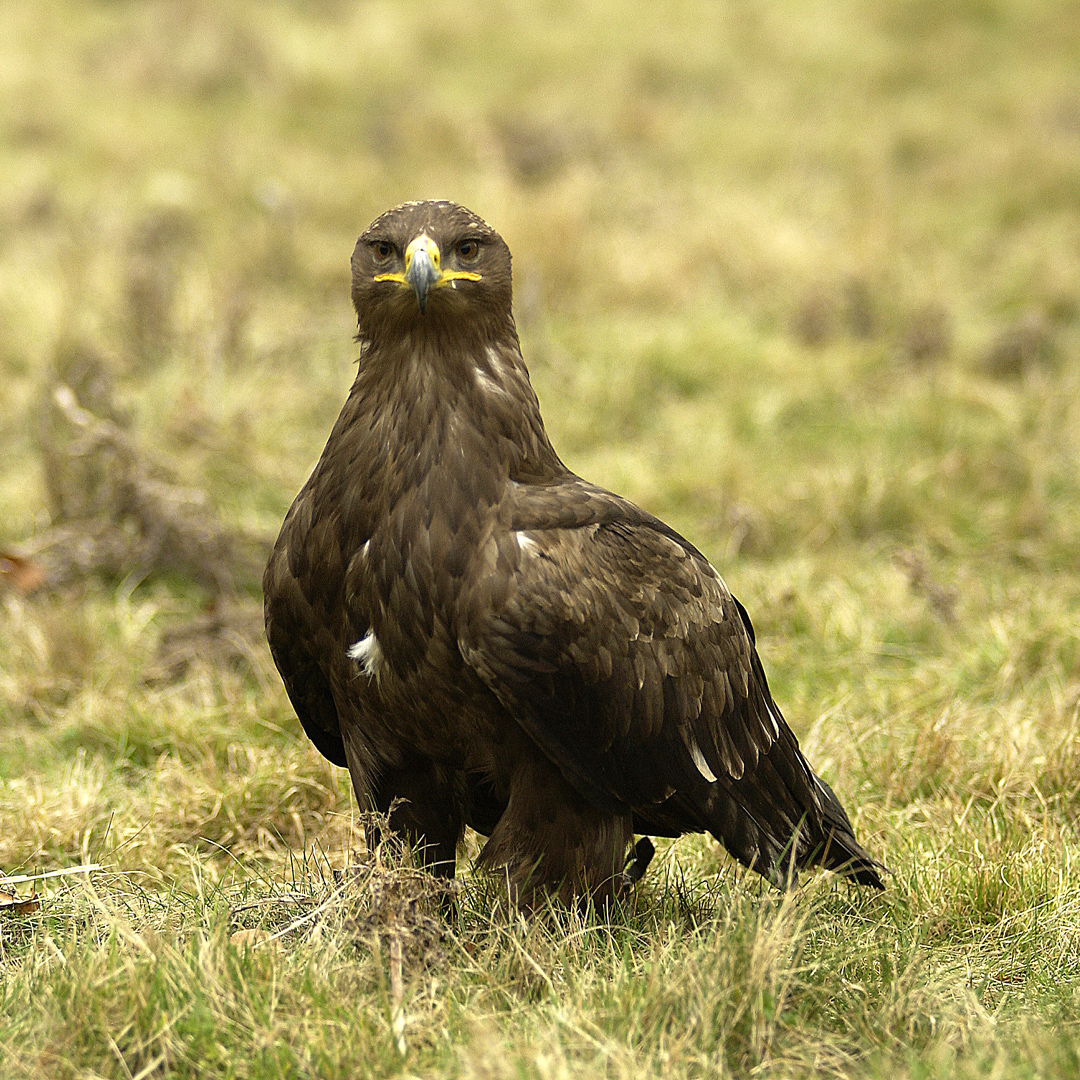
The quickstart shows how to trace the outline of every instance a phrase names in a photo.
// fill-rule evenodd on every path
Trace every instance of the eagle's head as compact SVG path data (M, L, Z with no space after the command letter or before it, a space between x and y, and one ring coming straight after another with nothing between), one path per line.
M475 214L460 205L443 201L405 203L380 215L359 237L352 258L352 296L358 319L361 338L370 340L384 331L411 336L419 331L489 324L502 327L510 317L512 304L510 252L500 235Z

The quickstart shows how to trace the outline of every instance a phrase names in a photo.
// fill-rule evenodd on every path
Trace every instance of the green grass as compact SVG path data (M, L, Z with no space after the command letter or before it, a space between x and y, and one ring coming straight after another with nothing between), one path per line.
M0 1073L5 1077L322 1076L1076 1076L1080 1068L1080 244L1080 17L1066 0L521 3L65 2L0 4L0 551L16 547L51 525L45 395L55 371L71 379L93 355L131 441L179 482L205 491L225 524L269 539L320 450L353 375L348 260L355 237L377 213L409 197L454 197L486 216L514 251L517 323L553 441L572 468L661 514L710 556L751 612L774 691L809 757L851 810L860 836L894 871L882 896L818 878L787 898L740 874L711 840L666 842L632 901L610 919L553 911L528 923L502 915L496 884L464 872L453 919L408 869L367 862L348 781L305 741L263 645L197 639L195 657L169 669L162 658L208 602L203 589L175 573L127 583L88 579L57 595L24 595L0 582L0 873L37 873L95 863L103 869L37 882L37 911L0 909Z

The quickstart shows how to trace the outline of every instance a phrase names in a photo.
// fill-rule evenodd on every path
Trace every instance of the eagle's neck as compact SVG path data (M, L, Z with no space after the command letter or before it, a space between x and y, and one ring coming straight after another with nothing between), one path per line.
M354 616L354 633L374 632L384 651L391 647L399 665L416 664L425 653L427 637L438 622L450 626L456 586L486 532L494 526L511 482L543 482L566 474L545 433L538 406L514 336L449 348L431 337L366 343L354 385L311 483L317 497L336 509L337 535L348 605Z
M504 334L450 339L436 328L386 341L373 340L365 346L349 401L357 426L367 434L369 462L379 474L377 484L387 499L387 509L404 496L432 483L431 498L444 500L462 491L481 508L499 498L498 486L508 481L544 481L566 473L548 438L512 324Z

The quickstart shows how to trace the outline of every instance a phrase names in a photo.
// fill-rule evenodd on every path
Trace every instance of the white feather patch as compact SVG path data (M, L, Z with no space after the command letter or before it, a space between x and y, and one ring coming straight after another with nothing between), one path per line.
M369 678L379 679L384 663L384 656L380 645L373 631L369 630L363 638L352 645L347 651L347 655L359 664L363 673Z
M778 739L780 734L779 719L775 711L770 704L767 708L768 715L771 722L773 738Z
M492 369L496 373L503 374L506 369L506 363L500 351L489 345L485 350L485 354Z
M476 382L479 388L488 394L497 394L506 395L507 391L485 372L477 366L474 370Z
M689 747L694 765L705 780L710 783L715 783L718 779L709 766L698 743L691 737Z
M531 538L521 531L516 531L515 535L519 548L523 552L531 552L539 549L539 545Z

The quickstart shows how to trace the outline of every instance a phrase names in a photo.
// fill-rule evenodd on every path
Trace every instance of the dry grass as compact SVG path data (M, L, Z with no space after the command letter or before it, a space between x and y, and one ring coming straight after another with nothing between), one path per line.
M49 552L63 571L28 593L21 563L0 562L0 872L34 874L96 862L103 870L15 885L41 907L0 905L0 1072L6 1077L315 1076L1056 1076L1080 1074L1080 579L1075 565L1080 512L1080 19L1065 0L625 4L338 3L79 2L6 4L0 62L0 552ZM753 615L774 691L814 762L854 812L858 831L894 871L884 896L865 896L823 879L784 899L745 878L704 838L663 845L632 902L609 921L555 910L528 923L506 918L496 884L465 873L454 913L407 868L366 859L346 779L304 741L259 635L253 567L318 453L352 376L347 258L359 229L396 201L455 197L490 219L514 250L518 324L554 442L574 469L662 513L712 557ZM77 561L97 529L109 559Z

